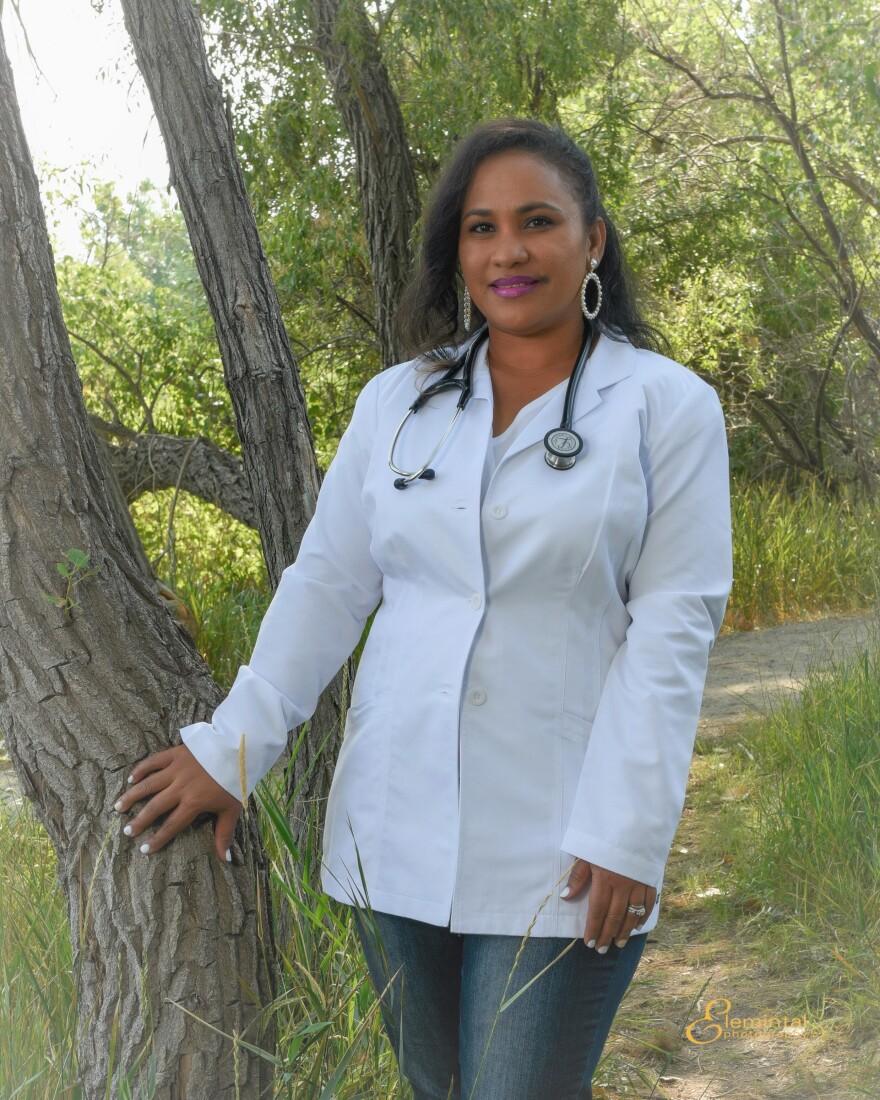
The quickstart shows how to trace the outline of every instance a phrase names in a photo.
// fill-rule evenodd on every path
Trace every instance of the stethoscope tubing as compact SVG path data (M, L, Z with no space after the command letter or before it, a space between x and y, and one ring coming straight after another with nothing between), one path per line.
M388 462L390 469L401 477L407 484L423 476L428 470L432 462L442 448L453 429L464 408L462 404L458 404L452 419L442 437L424 464L419 470L412 472L405 471L397 467L393 461L394 448L403 429L410 418L416 414L421 406L415 407L411 406L407 411L396 432L389 451Z
M403 489L417 479L432 480L435 476L431 464L440 452L471 397L474 360L477 352L489 335L488 324L484 324L474 337L463 358L454 364L439 381L426 388L407 410L396 431L388 452L388 466L398 476L394 483L396 488ZM460 389L460 394L454 414L443 435L423 465L417 471L405 471L394 464L394 451L403 430L410 418L416 414L431 397L448 389ZM582 450L583 442L572 426L577 389L591 352L593 331L590 324L586 322L584 336L577 360L570 376L565 395L562 419L559 428L547 433L545 460L555 469L567 469L574 465L576 456ZM561 437L566 445L563 451L553 448L553 436ZM461 380L454 378L461 370Z

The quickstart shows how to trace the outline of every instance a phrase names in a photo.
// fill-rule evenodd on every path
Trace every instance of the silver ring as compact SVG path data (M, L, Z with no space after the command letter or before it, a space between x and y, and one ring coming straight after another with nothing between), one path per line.
M631 904L627 906L627 912L641 917L646 914L646 909L644 905L635 906Z

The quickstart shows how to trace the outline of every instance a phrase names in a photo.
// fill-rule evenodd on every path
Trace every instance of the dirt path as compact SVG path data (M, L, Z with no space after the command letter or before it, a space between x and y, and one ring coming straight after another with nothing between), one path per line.
M607 1090L596 1087L596 1100L633 1098L663 1100L847 1100L880 1095L857 1083L855 1064L865 1058L849 1044L842 1030L799 1017L795 1006L809 976L781 936L778 960L760 953L750 940L747 920L719 935L718 919L711 919L712 898L724 890L723 841L717 834L724 803L748 796L727 771L731 743L742 724L768 711L777 700L795 695L807 674L878 643L878 624L869 615L801 623L721 637L713 650L685 809L670 857L659 924L651 934L634 981L627 994L609 1048L618 1058L608 1072ZM710 1012L715 1021L721 1014L730 1000L729 1017L759 1019L767 1024L697 1045L683 1034L686 1025ZM716 1034L695 1028L695 1039Z
M846 618L833 617L811 622L794 623L758 631L724 635L718 639L711 655L700 725L699 735L719 735L725 727L765 713L775 700L796 694L807 673L813 670L826 668L830 662L861 651L870 644L874 620L870 615Z

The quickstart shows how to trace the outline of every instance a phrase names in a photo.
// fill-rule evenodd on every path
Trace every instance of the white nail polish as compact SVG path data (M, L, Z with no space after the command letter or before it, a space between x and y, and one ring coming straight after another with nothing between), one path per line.
M608 949L608 945L603 946L596 949L599 954L603 955L607 953Z
M571 892L570 886L566 886L560 893L560 898L567 898Z
M114 803L114 808L117 812L121 812L123 808L123 803L121 798Z
M592 948L595 947L596 941L595 939L590 939L587 944L588 948Z
M625 939L615 941L616 946L621 949L626 946L627 940Z
M225 855L226 860L229 864L230 863L232 862L232 856L231 851L227 848Z
M134 778L133 775L129 775L126 781L128 785L132 784L134 782Z
M140 846L140 852L143 854L149 854L150 850L150 847L148 843L145 843Z
M133 830L131 825L126 825L123 830L124 835L129 837L132 836Z

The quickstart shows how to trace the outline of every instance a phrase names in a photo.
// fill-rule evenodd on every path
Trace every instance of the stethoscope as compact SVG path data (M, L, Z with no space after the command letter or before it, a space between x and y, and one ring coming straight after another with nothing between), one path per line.
M443 447L472 394L473 364L477 352L489 335L487 323L477 333L462 359L458 361L435 383L426 388L407 410L393 438L388 457L389 468L398 476L394 482L394 487L403 490L416 479L433 480L436 475L431 465ZM400 469L394 462L394 450L403 429L410 417L414 415L433 397L443 392L458 389L460 393L453 416L441 438L422 467L410 472ZM591 324L585 323L585 332L579 355L568 382L560 426L545 434L545 462L554 469L564 470L572 468L584 445L582 437L572 429L573 410L579 382L590 356L593 332ZM460 369L461 378L456 377Z

